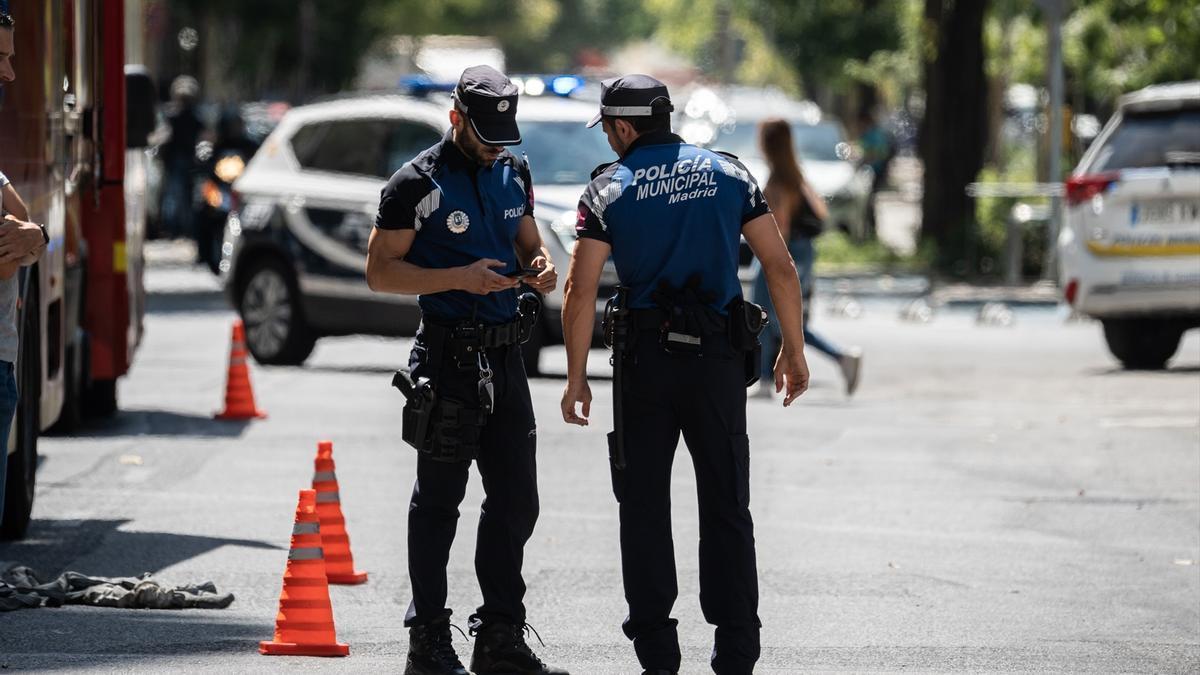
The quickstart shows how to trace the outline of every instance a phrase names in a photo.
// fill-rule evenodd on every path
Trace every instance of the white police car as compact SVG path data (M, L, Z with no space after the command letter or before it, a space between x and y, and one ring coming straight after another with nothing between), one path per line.
M364 278L365 255L383 184L398 168L421 151L437 142L448 127L449 98L423 99L397 95L352 97L298 107L288 112L234 185L238 203L227 221L221 268L228 294L246 326L247 346L258 362L270 364L303 364L321 336L360 334L407 336L414 334L420 319L415 297L372 293ZM543 101L523 96L518 110L524 143L510 149L529 152L535 184L535 216L555 264L564 275L574 240L575 205L596 164L614 159L602 134L585 129L583 124L594 111L591 105L555 97ZM539 347L561 341L561 290L546 297L542 328L524 351L527 369L535 373ZM610 266L604 283L615 284L615 273Z
M1078 311L1101 321L1110 351L1128 368L1161 369L1174 354L1184 331L1200 325L1200 81L1149 87L1122 97L1117 110L1067 181L1063 228L1059 237L1060 279L1066 300Z

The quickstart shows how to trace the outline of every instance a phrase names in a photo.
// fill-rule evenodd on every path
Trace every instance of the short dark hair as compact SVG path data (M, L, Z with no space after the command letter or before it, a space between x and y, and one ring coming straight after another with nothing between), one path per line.
M662 112L653 114L649 116L636 116L632 117L612 116L605 115L603 118L611 124L617 120L623 120L629 123L639 134L651 132L662 131L671 132L671 117L669 112Z
M14 27L14 21L12 17L7 13L0 12L0 28L10 28L10 29Z

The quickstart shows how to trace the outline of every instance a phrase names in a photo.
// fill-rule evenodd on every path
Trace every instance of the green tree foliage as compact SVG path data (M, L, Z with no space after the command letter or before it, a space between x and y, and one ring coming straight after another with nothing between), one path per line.
M1064 26L1064 58L1070 77L1078 78L1089 98L1102 103L1110 102L1122 93L1156 83L1200 78L1200 5L1194 0L1088 0L1079 4Z
M854 72L846 65L868 63L874 58L879 66L886 53L901 51L902 32L898 30L907 2L903 0L825 0L821 2L797 2L793 0L763 0L762 16L769 22L773 39L782 55L794 68L807 91L812 92L819 86L843 87L850 84Z
M493 0L439 0L435 2L406 0L372 0L372 18L375 25L385 26L389 33L411 35L436 34L488 35L497 38L505 50L510 68L516 71L556 71L571 68L582 48L603 49L651 34L654 24L638 0L516 0L501 2Z
M339 0L335 2L308 0L172 0L171 7L180 18L200 27L215 27L216 32L203 38L233 52L226 56L230 65L228 76L236 80L243 90L258 95L298 95L335 92L349 84L356 74L362 52L382 34L383 27L371 21L369 11L382 0Z

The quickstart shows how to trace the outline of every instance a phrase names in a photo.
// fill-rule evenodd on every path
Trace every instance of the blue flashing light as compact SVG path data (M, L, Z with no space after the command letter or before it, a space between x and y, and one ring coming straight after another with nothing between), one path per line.
M422 96L436 92L452 92L458 84L455 82L442 82L436 81L427 75L421 74L416 75L409 75L401 78L398 84L398 88L403 92L415 96Z
M560 96L569 96L585 84L582 77L570 75L561 75L553 78L550 83L550 87L553 92Z

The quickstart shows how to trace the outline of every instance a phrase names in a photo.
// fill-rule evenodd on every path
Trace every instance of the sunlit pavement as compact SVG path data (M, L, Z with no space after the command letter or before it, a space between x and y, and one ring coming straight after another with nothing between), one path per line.
M865 348L864 383L854 400L846 400L832 362L813 354L814 389L790 410L758 399L750 402L753 490L761 583L764 654L758 672L863 671L1195 672L1200 666L1200 334L1191 332L1168 373L1122 373L1105 351L1097 324L1067 322L1059 309L1018 310L1012 327L977 326L973 311L942 311L928 324L900 322L900 302L866 302L862 319L833 318L818 307L814 326L836 342ZM415 460L399 439L401 398L389 385L391 371L406 358L409 341L365 338L327 339L304 368L252 368L256 395L271 417L245 425L211 421L222 400L231 319L210 277L186 267L153 268L146 341L120 391L122 412L112 423L92 425L78 438L45 438L34 526L27 542L0 546L0 559L16 559L50 574L67 569L106 576L155 571L171 582L210 580L238 597L228 610L161 612L82 608L28 610L0 615L0 667L195 672L319 669L399 673L407 645L400 623L408 601L404 533ZM582 675L640 673L619 627L624 611L618 564L616 510L609 484L603 437L611 425L609 384L596 379L592 427L570 429L559 421L560 378L532 384L539 421L541 520L526 555L529 619L548 644L539 654ZM256 644L272 632L297 490L308 485L317 439L333 439L343 502L357 564L372 574L368 585L332 589L338 637L352 646L349 659L259 657ZM712 629L703 623L697 596L697 519L690 463L681 447L673 488L684 673L705 673ZM473 571L473 532L482 490L473 477L451 561L451 601L460 624L480 599ZM545 353L542 367L562 373L563 352ZM607 371L604 353L592 353L593 371ZM471 644L456 637L460 653L468 656Z

